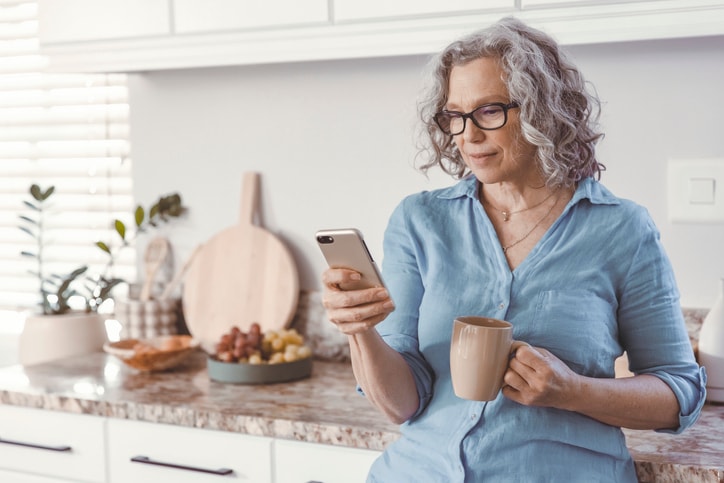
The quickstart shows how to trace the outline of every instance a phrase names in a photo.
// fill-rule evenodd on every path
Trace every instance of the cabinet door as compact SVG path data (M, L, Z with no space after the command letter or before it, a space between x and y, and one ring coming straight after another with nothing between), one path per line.
M217 483L228 480L259 483L271 483L271 461L272 443L270 438L248 436L229 432L208 430L126 420L110 419L108 423L108 464L111 483L150 483L163 482L186 483Z
M174 0L174 27L176 33L217 32L221 31L279 26L291 26L315 23L327 23L329 18L328 5L328 0Z
M74 483L73 481L69 480L45 477L15 472L11 472L0 470L0 482L15 483Z
M170 34L169 0L39 0L38 11L40 44L49 44L66 42L113 39L165 35Z
M105 448L104 443L105 419L98 417L8 406L0 406L0 469L56 477L62 480L90 482L105 482Z
M579 6L611 3L610 1L604 0L521 0L521 8L525 9L530 7L549 6L562 7ZM641 0L617 0L617 3L635 2Z
M364 483L371 464L382 453L377 451L284 440L275 440L275 467L276 483L297 483L309 481L314 481L326 483Z
M477 0L449 0L442 2L438 0L402 0L398 1L382 0L334 0L334 18L341 21L397 17L458 14L470 11L480 12L492 9L500 9L507 8L513 10L515 6L515 0L488 0L484 2Z

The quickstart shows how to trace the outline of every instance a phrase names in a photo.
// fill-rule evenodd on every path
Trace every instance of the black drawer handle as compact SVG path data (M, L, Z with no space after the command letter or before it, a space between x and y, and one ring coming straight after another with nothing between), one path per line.
M221 468L217 470L189 466L163 462L153 460L146 456L133 456L130 461L139 463L148 464L179 469L185 470L194 471L223 476L233 474L233 470L228 468Z
M68 452L73 449L69 446L49 446L30 443L19 441L9 440L0 438L0 443L27 447L46 450L60 452Z

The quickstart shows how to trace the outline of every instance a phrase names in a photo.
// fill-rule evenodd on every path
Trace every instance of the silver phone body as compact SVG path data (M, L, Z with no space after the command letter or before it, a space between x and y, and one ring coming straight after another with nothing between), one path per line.
M321 230L316 233L316 238L318 245L330 268L346 268L354 270L360 273L362 277L360 281L342 286L343 290L355 290L374 287L384 287L382 276L367 247L361 232L353 227L344 229L337 229Z

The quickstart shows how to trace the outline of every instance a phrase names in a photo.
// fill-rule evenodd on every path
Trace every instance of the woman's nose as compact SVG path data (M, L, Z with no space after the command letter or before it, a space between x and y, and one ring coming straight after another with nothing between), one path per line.
M465 124L464 129L460 136L462 136L466 142L478 142L484 139L486 135L485 130L478 128L469 118Z

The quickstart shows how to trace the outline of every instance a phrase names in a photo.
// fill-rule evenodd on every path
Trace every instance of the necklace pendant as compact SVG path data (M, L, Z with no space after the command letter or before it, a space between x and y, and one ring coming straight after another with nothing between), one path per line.
M501 213L503 217L503 221L507 222L509 219L510 213L506 211L502 211Z

